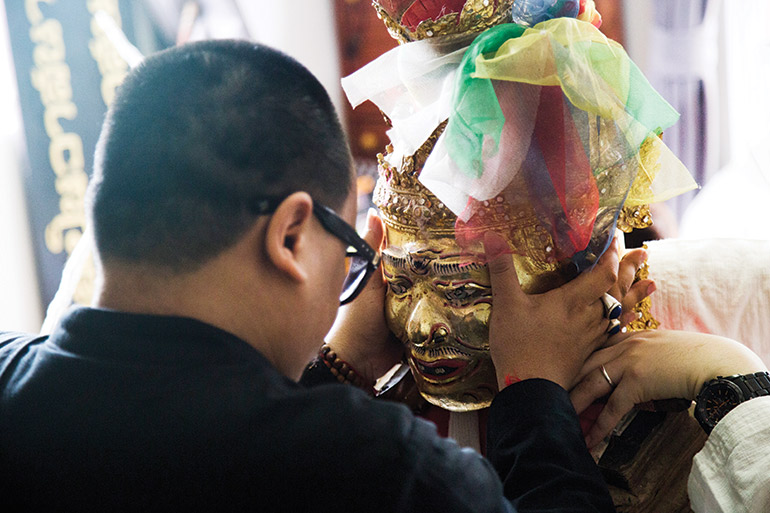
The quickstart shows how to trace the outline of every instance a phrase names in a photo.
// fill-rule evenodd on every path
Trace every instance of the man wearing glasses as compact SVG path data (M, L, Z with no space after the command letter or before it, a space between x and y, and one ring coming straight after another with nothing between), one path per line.
M179 47L151 57L127 78L108 114L97 149L89 206L99 260L94 307L72 309L49 338L0 333L0 492L5 510L69 510L444 511L613 511L609 494L588 452L566 390L588 355L604 340L607 326L599 299L615 281L618 262L611 250L598 266L552 294L534 299L521 294L509 256L501 255L499 239L485 240L495 302L489 342L501 389L492 406L487 434L489 460L435 435L435 429L399 405L374 400L358 387L335 384L340 381L366 386L399 359L401 347L387 336L382 309L384 290L378 266L382 227L372 215L365 241L354 232L355 193L348 149L328 96L317 81L292 59L260 45L222 40ZM350 301L320 350L342 304ZM577 320L586 328L564 337Z

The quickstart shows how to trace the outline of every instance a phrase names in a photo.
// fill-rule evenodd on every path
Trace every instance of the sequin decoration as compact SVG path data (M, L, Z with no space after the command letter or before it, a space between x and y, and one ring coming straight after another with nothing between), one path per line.
M636 319L629 323L627 327L629 331L638 331L656 329L661 325L652 315L651 312L652 301L650 297L646 297L635 306L633 310L637 315ZM649 278L649 267L646 261L637 271L635 276L634 283ZM647 249L646 245L642 246Z

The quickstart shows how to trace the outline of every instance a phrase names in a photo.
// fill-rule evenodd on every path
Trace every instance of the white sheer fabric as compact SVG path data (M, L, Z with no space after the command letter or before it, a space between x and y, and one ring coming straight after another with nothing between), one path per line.
M453 89L458 68L467 47L457 49L438 46L427 40L398 46L349 76L342 79L342 86L352 106L355 107L366 101L371 101L390 119L392 127L387 133L395 151L386 157L392 166L399 166L403 158L413 154L429 137L439 124L449 118ZM447 186L447 182L457 179L463 181L463 174L453 168L444 148L442 135L438 141L421 174L420 181L454 212L459 215L468 203L468 189ZM447 181L446 175L453 177Z

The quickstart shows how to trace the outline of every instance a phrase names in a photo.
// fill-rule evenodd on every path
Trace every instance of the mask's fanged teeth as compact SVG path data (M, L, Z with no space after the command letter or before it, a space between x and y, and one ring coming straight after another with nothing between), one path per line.
M427 375L438 376L443 376L458 369L449 367L428 367L419 363L417 365L420 372Z

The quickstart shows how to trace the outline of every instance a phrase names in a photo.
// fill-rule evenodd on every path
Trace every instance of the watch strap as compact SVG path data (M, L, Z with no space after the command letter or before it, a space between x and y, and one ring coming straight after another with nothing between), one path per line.
M696 400L695 417L708 435L721 418L715 418L704 413L701 409L701 403L710 387L715 386L720 382L729 382L739 389L743 397L734 407L743 402L757 397L770 395L770 374L766 371L750 374L726 376L720 376L705 383Z
M729 380L736 384L741 390L744 397L744 401L761 396L770 395L770 374L765 371L751 374L731 376L722 378Z

